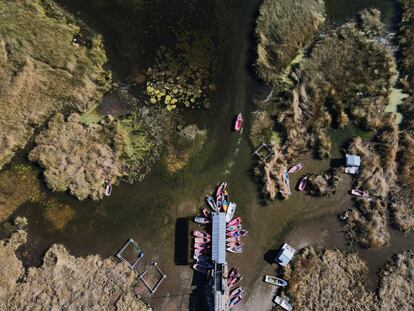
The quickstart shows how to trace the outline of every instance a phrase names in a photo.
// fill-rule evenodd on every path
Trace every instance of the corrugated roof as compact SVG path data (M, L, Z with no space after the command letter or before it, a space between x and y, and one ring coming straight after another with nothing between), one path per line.
M361 160L361 158L360 157L356 155L352 155L346 154L346 165L349 166L360 166Z
M212 260L220 264L224 264L226 261L226 213L213 213L212 216Z

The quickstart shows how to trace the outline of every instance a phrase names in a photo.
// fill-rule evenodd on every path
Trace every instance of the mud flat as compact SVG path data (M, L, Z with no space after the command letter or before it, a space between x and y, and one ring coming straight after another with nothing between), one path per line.
M295 309L304 310L316 310L320 309L331 310L411 310L413 306L413 276L409 271L413 268L414 257L411 251L401 253L395 256L381 271L379 288L376 294L367 289L364 283L367 272L367 267L364 261L355 254L336 250L329 250L317 251L310 246L301 250L292 263L284 272L289 284L286 291Z
M33 309L70 309L107 310L150 310L147 305L133 293L133 287L138 277L137 272L130 270L126 264L119 264L111 259L103 259L95 255L77 258L69 254L67 250L61 245L53 245L46 253L43 259L43 264L37 268L31 267L26 270L16 256L15 252L18 247L26 242L27 234L20 228L7 239L0 241L0 256L2 264L0 268L0 310L18 310L26 308Z
M79 44L73 41L76 36L82 37L80 28L74 22L74 18L55 6L51 6L46 10L42 5L43 1L17 1L0 3L0 143L0 168L11 159L16 149L23 148L33 133L34 129L43 123L53 113L62 109L70 109L84 111L100 100L103 93L109 88L110 74L102 68L106 62L106 56L99 36L91 35Z

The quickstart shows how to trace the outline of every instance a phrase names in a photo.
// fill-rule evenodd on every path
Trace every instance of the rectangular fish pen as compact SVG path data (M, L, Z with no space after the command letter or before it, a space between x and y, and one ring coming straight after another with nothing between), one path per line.
M139 278L152 294L154 294L161 284L163 280L167 277L166 274L163 273L158 266L157 262L153 261L151 261L151 263L149 267L141 274L140 274ZM145 275L154 267L156 268L160 276L160 277L153 287L150 286L145 278Z
M140 248L136 242L131 238L124 244L124 245L116 254L115 256L120 260L126 262L131 270L135 269L135 267L138 263L143 257L144 253ZM134 258L124 258L127 257L125 253L126 252L132 252L132 256L128 256L129 257L136 257Z

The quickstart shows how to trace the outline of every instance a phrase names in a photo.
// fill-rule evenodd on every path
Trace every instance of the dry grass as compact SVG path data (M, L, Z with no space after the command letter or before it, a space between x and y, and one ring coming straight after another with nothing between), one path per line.
M131 291L138 277L137 272L130 270L125 264L117 264L111 259L102 259L98 256L94 255L83 258L72 257L62 245L54 245L45 253L42 266L38 268L31 267L25 272L21 263L15 255L15 250L26 241L26 234L23 230L13 234L11 238L0 242L0 256L2 264L0 268L0 310L7 310L98 310L115 310L114 304L117 310L149 310L147 306ZM117 295L121 295L117 302L113 300Z
M287 290L288 295L292 298L292 303L295 309L305 311L310 310L371 311L412 310L414 306L414 276L412 272L414 267L414 253L409 251L398 254L382 270L380 274L380 284L376 295L364 286L367 273L367 268L364 262L354 253L347 253L337 250L329 250L317 251L309 246L296 255L291 265L285 271L285 277L289 283Z
M72 44L73 36L81 31L77 26L67 23L65 19L46 16L40 0L31 1L23 0L19 1L0 1L0 168L9 161L16 149L24 146L31 135L35 127L41 124L54 112L64 108L84 110L100 100L102 93L108 88L108 75L103 69L106 59L99 36L92 38L92 45L90 49Z
M324 0L291 1L287 0L265 0L260 8L260 14L257 20L256 35L258 39L257 54L258 54L257 67L259 77L268 82L274 82L278 81L280 72L292 61L299 52L311 39L315 34L320 24L325 20L324 15Z
M307 191L310 195L322 197L323 196L334 194L339 187L343 177L339 169L332 169L320 174L312 174L308 175L308 184Z
M399 26L399 46L401 53L401 62L403 73L403 79L402 81L406 87L408 91L412 93L412 89L414 85L414 56L412 51L414 50L414 0L399 0L402 8L402 19Z

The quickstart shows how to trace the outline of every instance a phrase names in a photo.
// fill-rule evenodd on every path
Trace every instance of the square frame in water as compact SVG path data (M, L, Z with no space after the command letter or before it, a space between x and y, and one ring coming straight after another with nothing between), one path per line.
M144 253L140 248L136 242L131 238L124 244L124 245L116 254L115 256L122 261L126 262L131 270L135 269L135 267L138 263L143 257ZM124 259L123 254L129 247L133 247L137 252L137 258L135 259L131 262L125 258Z

